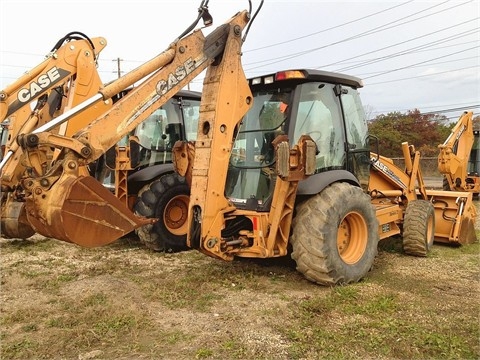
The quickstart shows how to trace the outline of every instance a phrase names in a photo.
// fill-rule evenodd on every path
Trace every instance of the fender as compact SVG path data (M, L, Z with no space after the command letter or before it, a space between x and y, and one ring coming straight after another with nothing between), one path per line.
M144 185L161 176L168 173L173 173L174 169L173 164L160 164L146 167L135 172L132 175L128 176L128 192L132 195L136 195Z
M324 189L331 184L335 182L347 182L360 187L360 185L358 181L353 174L348 171L344 170L333 170L312 175L305 179L300 181L298 185L297 195L314 195L320 193Z

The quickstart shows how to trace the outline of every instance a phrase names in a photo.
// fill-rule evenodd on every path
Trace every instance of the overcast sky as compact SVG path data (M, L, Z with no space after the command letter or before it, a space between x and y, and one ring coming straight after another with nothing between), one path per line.
M417 108L424 112L440 112L455 121L463 110L471 110L480 115L480 0L422 1L418 0L388 1L265 0L263 7L253 23L243 48L243 66L248 77L290 68L312 68L345 73L363 78L365 86L360 92L369 117L393 111L405 111ZM90 37L104 36L109 43L100 55L99 72L104 83L117 77L117 58L121 59L119 68L123 73L132 70L164 50L196 18L201 0L124 0L47 1L0 0L0 89L4 88L29 69L40 63L57 41L69 32L78 31ZM208 33L240 10L248 9L248 0L212 0L208 3L215 25L203 31ZM201 90L201 78L190 85L194 90ZM260 4L260 0L252 0L254 9Z

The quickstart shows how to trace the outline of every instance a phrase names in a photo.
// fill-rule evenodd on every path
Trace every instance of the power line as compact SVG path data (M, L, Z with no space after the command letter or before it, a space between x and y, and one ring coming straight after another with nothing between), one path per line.
M369 35L377 32L382 31L401 25L427 17L431 16L440 12L443 12L466 4L473 1L468 1L463 3L420 17L394 26L386 27L388 26L397 23L402 20L414 16L410 15L387 23L358 35L345 39L339 42L347 41L363 36ZM412 52L421 50L425 51L425 49L438 44L449 41L452 41L453 35L452 36L438 40L432 44L432 43L421 45L402 52L368 60L366 60L362 63L360 63L355 66L352 66L345 68L339 70L342 71L368 65L365 61L377 62L396 56L404 55L406 51ZM394 69L380 73L377 73L370 77L379 76L388 73L402 70L406 68L418 67L422 64L427 63L436 59L443 58L441 57L414 64L398 69ZM378 14L412 2L413 0L401 4L363 17L337 26L332 28L346 25ZM403 42L370 52L371 53L395 46L406 42L425 37L434 33L430 33ZM421 13L444 4L449 1L444 1L444 2L434 5L415 13L416 16ZM473 19L463 23L447 27L437 31L435 33L458 26L467 22L473 21L477 19ZM315 33L306 35L304 37L316 35L315 34L329 30L328 28ZM308 50L304 51L296 54L302 54L312 51ZM343 63L352 58L341 60L342 64ZM135 62L132 60L124 60L124 62ZM107 71L100 70L99 72L107 73ZM295 40L295 39L294 39L283 42L283 43ZM363 56L369 53L365 53L358 56ZM324 47L331 46L332 44L324 46ZM268 60L264 60L261 62L270 61ZM445 56L450 56L454 54L450 54ZM111 61L116 61L116 59L112 59ZM13 65L12 67L21 67ZM250 71L256 68L251 68ZM470 32L476 30L469 30ZM469 49L476 49L474 47ZM378 82L372 84L379 84ZM454 36L458 37L458 34ZM468 49L462 51L468 51ZM292 58L292 55L288 56ZM100 59L101 62L104 59Z
M387 23L366 31L359 34L354 35L341 40L337 41L318 47L309 49L292 54L281 57L276 57L277 60L261 65L247 69L247 70L251 70L280 62L305 55L319 50L356 39L374 34L378 32L387 30L432 16L436 14L450 10L464 5L473 1L471 0L461 4L455 5L451 7L429 14L398 24L392 26L388 26L398 22L405 19L426 11L444 4L449 0L443 2L429 7L423 10L416 12L415 13ZM270 61L270 59L254 62L245 65L255 64Z
M405 5L414 1L415 0L411 0L401 4L370 14L338 25L328 28L312 33L302 36L298 37L288 40L261 47L248 50L245 50L244 53L252 52L286 44L292 42L296 41L316 35L348 25L374 16L391 10Z
M456 69L453 69L445 71L432 73L424 75L419 75L412 77L402 78L391 80L376 82L372 83L368 83L369 86L376 85L393 82L408 80L426 77L437 75L454 72L457 71L461 71L471 69L480 68L480 65L477 65L473 66Z
M477 46L462 50L449 54L430 59L416 63L402 67L382 72L377 74L364 77L364 79L367 79L387 74L401 70L402 70L413 67L420 64L430 63L431 61L441 59L447 57L467 51L474 49L480 48L480 44L479 46Z
M470 60L474 59L478 59L478 56L472 56L470 57L466 57L458 59L445 61L434 62L430 62L427 64L414 65L409 68L417 68L429 66L444 64L449 64L460 61ZM381 71L375 71L377 72L372 72L366 73L356 74L356 76L362 78L367 75L373 74L377 74ZM456 71L454 70L448 70L451 71ZM471 66L474 67L478 67L476 66ZM465 69L467 68L463 68L461 69ZM415 78L417 77L413 77L411 78Z
M470 41L448 45L446 46L434 47L427 49L422 49L414 51L409 51L408 54L419 53L430 51L432 51L465 45L468 45L473 43L477 44L480 42L477 40ZM350 64L352 70L353 69L363 67L364 62L369 61L374 62L378 59L383 59L388 60L397 56L392 56L387 59L384 57L371 58L363 60L353 60L354 58L350 59L353 61L344 61L343 64ZM479 55L474 55L476 56L466 57L447 61L432 63L428 65L431 65L441 64L455 62L464 60L479 59ZM307 68L323 69L327 66L318 67L314 66L304 66ZM344 68L339 69L335 69L334 71L339 72L344 72L350 69ZM427 65L411 66L414 67L426 66ZM377 73L380 71L372 72L373 73ZM363 73L366 74L371 74L369 73ZM401 55L403 53L398 53ZM330 64L332 65L336 63Z
M422 112L423 115L435 114L440 113L447 113L460 111L464 110L480 108L480 104L472 104L474 105L470 105L461 107L445 109L435 111L427 112Z
M429 109L436 109L434 110L422 112L422 114L433 114L444 113L455 112L465 110L471 110L480 107L480 104L462 103L458 103L454 104L449 104L433 106L420 106L416 108ZM381 114L388 113L393 111L404 112L412 110L410 109L402 109L400 110L397 109L393 110L383 110L373 111L374 113Z
M462 37L480 32L477 28L466 30L466 31L425 44L420 45L395 53L381 57L373 58L375 59L366 60L362 63L339 69L336 71L345 71L364 66L395 57L413 53L417 50L423 50L447 42L455 40ZM435 34L442 31L448 30L453 28L479 19L477 18L470 20L455 25L444 28L440 30L423 35L375 50L368 52L333 63L322 66L325 67L332 66L357 57L361 57L370 54L390 48L425 37Z

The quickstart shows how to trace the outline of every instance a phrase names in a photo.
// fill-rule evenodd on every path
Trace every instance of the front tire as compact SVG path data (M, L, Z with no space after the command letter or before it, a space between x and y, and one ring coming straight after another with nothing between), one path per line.
M434 240L435 218L433 205L429 201L423 200L415 200L408 203L405 213L403 228L403 249L406 254L415 256L424 257L426 256L433 244Z
M358 187L345 183L334 183L318 194L310 198L298 206L296 215L293 221L293 233L291 237L292 250L292 258L297 262L297 270L303 274L308 280L327 286L356 282L362 279L371 269L376 255L379 238L378 231L378 221L370 197Z
M135 230L142 243L148 248L155 251L176 252L187 250L186 240L187 236L187 223L190 189L185 178L175 173L171 173L162 176L151 183L144 186L140 191L134 207L135 214L149 218L159 218L156 223L143 226Z

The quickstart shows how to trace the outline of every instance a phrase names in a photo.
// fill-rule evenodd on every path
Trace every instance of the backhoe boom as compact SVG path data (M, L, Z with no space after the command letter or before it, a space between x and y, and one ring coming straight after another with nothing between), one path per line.
M473 126L473 111L463 113L455 125L452 129L450 134L443 144L439 144L438 167L439 172L444 175L444 181L443 186L444 190L457 191L467 191L476 194L480 193L480 183L479 170L474 168L476 164L472 164L472 169L469 169L469 160L471 156L476 159L471 150L475 152L479 150L473 148L475 140Z

